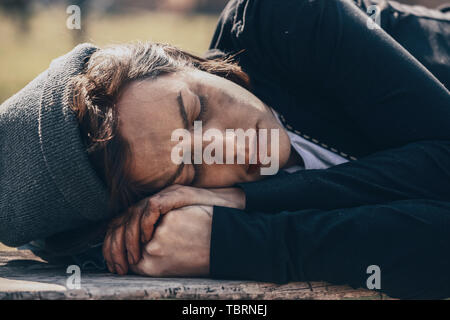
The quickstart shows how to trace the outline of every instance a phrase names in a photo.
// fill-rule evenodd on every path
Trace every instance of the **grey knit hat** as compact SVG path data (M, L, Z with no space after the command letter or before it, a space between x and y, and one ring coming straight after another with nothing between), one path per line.
M76 46L71 52L54 60L48 69L41 74L20 91L0 106L0 241L11 246L17 246L33 240L44 238L71 229L79 228L108 217L108 193L104 184L96 174L90 163L81 138L76 117L68 105L68 84L70 79L82 71L87 60L98 49L89 43Z

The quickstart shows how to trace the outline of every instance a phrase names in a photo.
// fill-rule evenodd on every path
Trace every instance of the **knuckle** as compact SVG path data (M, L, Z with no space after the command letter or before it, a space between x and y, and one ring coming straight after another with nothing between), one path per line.
M162 248L160 244L156 241L150 241L146 247L145 246L145 251L150 255L162 255Z
M166 193L158 195L157 201L158 199L158 204L160 204L164 202L168 202L166 201L172 196L173 196L174 193L172 192L168 193Z
M149 213L149 212L158 210L160 205L160 196L152 198L149 199L148 208L147 212Z

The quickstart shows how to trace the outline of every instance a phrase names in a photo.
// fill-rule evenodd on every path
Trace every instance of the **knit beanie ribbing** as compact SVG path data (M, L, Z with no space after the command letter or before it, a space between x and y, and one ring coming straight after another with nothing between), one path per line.
M105 186L95 172L89 161L86 150L81 139L76 116L68 105L68 84L71 78L81 72L90 55L98 49L90 44L81 44L65 55L54 60L48 69L41 74L15 95L3 103L0 108L0 241L11 246L17 246L38 239L45 238L59 232L77 228L108 217L108 193Z

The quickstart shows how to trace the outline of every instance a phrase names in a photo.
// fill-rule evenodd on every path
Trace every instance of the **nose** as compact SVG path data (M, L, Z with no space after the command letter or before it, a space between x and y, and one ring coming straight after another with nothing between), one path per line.
M204 163L209 164L217 163L228 164L256 164L258 159L257 160L258 142L257 135L255 130L245 131L241 129L228 129L222 130L210 128L201 135L198 133L194 133L193 142L193 150L192 154L197 162L193 162L199 164L200 157Z

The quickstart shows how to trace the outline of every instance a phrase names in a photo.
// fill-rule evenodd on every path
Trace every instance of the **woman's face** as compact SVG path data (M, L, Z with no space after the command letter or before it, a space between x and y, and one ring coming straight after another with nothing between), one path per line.
M158 189L174 184L191 185L198 187L226 187L238 183L258 180L264 177L261 173L262 168L277 167L282 168L288 160L290 153L290 142L287 134L277 121L269 108L251 92L228 80L203 71L188 69L181 72L164 75L152 80L136 81L128 85L123 91L118 102L120 132L131 146L132 159L131 175L134 180L148 183ZM248 130L252 129L261 134L267 128L267 145L261 137L256 139L260 153L266 152L269 163L258 158L257 164L248 165L256 151L251 148L250 140L245 140L244 145L238 141L236 129ZM174 155L181 154L177 148L191 151L192 161L186 161L182 164L174 160ZM219 160L211 164L205 157L208 153L216 159L223 158L222 165ZM205 132L214 132L214 137L206 142ZM213 146L222 148L223 154L212 147L211 141L215 141ZM271 134L272 130L278 131L278 139ZM179 135L172 136L178 132L186 133L181 139ZM238 160L238 155L245 158L245 164ZM201 121L201 131L197 122L194 129L194 121ZM201 156L193 159L196 151Z

